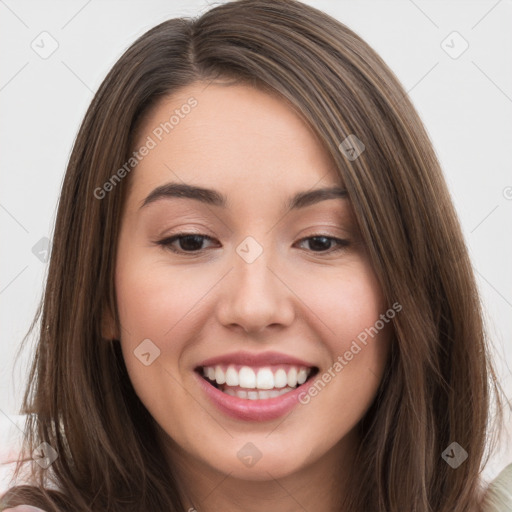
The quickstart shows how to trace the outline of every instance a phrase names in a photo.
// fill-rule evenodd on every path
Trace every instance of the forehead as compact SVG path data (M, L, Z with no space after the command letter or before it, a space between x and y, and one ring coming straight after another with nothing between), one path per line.
M298 189L313 188L316 184L324 186L342 184L332 161L313 131L283 98L246 85L197 82L161 99L142 119L135 140L134 151L146 145L152 147L137 165L131 176L131 189L140 202L141 195L153 188L170 181L180 181L223 190L228 197L250 193L273 195L279 191L287 195Z

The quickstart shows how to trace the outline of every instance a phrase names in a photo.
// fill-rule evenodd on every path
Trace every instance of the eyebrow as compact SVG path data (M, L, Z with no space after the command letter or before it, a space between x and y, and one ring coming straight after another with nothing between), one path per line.
M227 197L221 193L215 190L183 183L168 183L155 188L145 199L140 208L142 208L161 199L184 198L196 200L206 204L223 208L227 208ZM290 199L287 206L291 210L302 208L312 205L325 200L340 198L347 198L347 193L346 189L336 186L337 187L319 188L297 193Z

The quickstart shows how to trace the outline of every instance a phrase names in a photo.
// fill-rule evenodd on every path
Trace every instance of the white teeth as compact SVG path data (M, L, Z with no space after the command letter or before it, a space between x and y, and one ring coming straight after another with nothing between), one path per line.
M215 379L218 384L222 384L225 383L225 376L224 372L220 366L217 366L215 369Z
M294 366L288 371L287 380L288 386L293 387L297 386L297 370Z
M307 379L308 374L306 370L307 369L301 368L298 373L297 376L297 383L300 385L302 385Z
M234 367L230 366L227 369L225 379L227 387L228 386L238 386L239 384L239 374Z
M259 390L245 391L240 389L235 391L234 389L226 388L224 392L231 396L235 396L239 398L244 398L250 400L266 400L269 398L276 398L289 392L294 390L291 388L287 387L283 389L273 389L269 391L265 390Z
M293 391L293 388L289 387L285 387L285 388L278 390L273 390L269 391L270 395L270 398L272 398L288 393L289 391Z
M270 368L263 368L258 371L257 375L256 386L259 389L265 390L269 390L274 388L274 376Z
M239 374L239 386L245 388L256 388L256 376L254 370L249 367L245 366L240 369ZM220 383L217 381L218 385Z
M282 388L286 386L287 384L287 375L284 369L278 369L274 376L274 386L272 387L278 388Z
M307 379L312 369L303 367L291 366L282 367L275 370L269 367L257 368L252 368L248 366L242 366L237 372L237 367L233 365L226 366L218 365L203 368L203 375L212 381L214 381L219 385L223 385L231 387L239 387L248 389L269 390L280 390L287 386L292 389L304 383Z
M287 387L279 390L253 390L249 391L241 390L235 390L230 388L226 388L223 392L229 395L235 397L252 400L262 400L271 398L275 398L279 396L287 393L294 389Z

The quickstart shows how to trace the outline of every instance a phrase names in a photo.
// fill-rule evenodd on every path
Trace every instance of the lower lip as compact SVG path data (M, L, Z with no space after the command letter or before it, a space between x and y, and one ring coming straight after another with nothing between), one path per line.
M196 372L194 372L200 385L207 395L220 411L234 418L247 421L267 421L279 418L291 411L296 406L300 404L299 397L303 392L307 392L308 388L313 384L315 377L313 377L292 391L274 398L254 400L240 398L231 396L219 390L208 382Z

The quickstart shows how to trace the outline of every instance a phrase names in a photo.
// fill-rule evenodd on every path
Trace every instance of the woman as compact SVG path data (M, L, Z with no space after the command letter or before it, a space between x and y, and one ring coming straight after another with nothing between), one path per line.
M490 405L500 392L490 360L473 272L455 212L428 136L398 80L371 48L345 26L317 10L295 1L241 0L216 7L195 20L173 19L151 29L128 49L105 79L86 114L71 156L60 199L47 285L41 312L41 334L23 407L28 416L28 453L41 448L40 464L32 464L34 485L14 487L3 498L5 508L27 503L51 511L263 510L368 511L478 511L490 509L484 501L485 484L479 478L493 429L488 427Z

